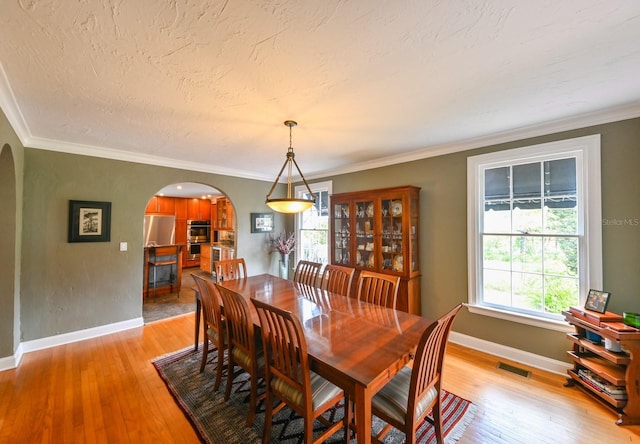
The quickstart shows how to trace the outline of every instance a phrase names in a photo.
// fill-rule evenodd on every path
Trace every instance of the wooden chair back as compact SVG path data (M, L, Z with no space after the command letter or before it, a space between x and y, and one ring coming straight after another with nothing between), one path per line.
M244 258L239 258L233 259L214 261L214 271L216 275L216 281L218 282L243 278L247 277L246 264Z
M287 405L304 418L304 443L318 443L323 442L343 426L347 427L349 414L345 415L344 423L338 422L332 424L322 417L322 413L333 406L343 397L343 392L339 389L336 395L322 405L317 405L314 411L311 381L312 377L309 364L307 344L302 327L299 320L289 312L255 299L250 299L257 311L260 322L265 357L267 357L265 366L267 393L263 443L269 442L272 413ZM322 435L313 440L313 422L316 417L329 427ZM273 399L274 395L283 402L272 412Z
M366 270L362 270L358 278L357 291L357 299L367 302L395 309L397 306L397 296L400 283L400 277L375 272Z
M191 274L197 287L202 306L204 325L206 333L204 339L203 349L200 372L203 372L207 361L209 350L209 342L211 342L218 353L218 362L216 372L216 381L214 385L214 390L218 390L222 377L222 370L224 366L224 351L226 347L225 332L225 324L223 320L220 295L217 288L211 281L205 279L195 274Z
M222 313L220 304L221 300L218 290L211 281L209 281L195 274L191 274L197 286L200 296L204 321L207 329L211 328L217 331L222 331Z
M431 325L423 332L416 351L416 355L411 372L411 376L409 384L405 420L404 424L397 422L378 411L375 400L372 405L373 413L388 423L374 440L378 443L393 425L405 433L407 443L415 443L417 430L422 424L423 420L428 420L435 428L436 442L443 442L442 427L442 410L440 405L442 374L443 364L450 331L456 316L464 304L459 304ZM431 399L429 405L421 404L422 398ZM424 416L430 409L433 417ZM428 392L435 389L435 396L428 394Z
M322 289L345 296L350 296L352 283L355 272L354 268L339 265L327 264L322 275L321 284Z
M293 280L295 282L307 285L316 286L318 277L322 264L314 262L306 261L301 260L297 263L295 271Z
M249 413L246 425L250 425L254 422L257 401L258 397L257 392L258 379L264 377L264 366L259 363L259 356L262 356L262 342L256 343L254 327L249 306L243 296L222 286L216 284L223 302L228 335L227 339L229 350L229 365L230 371L227 372L227 382L224 399L229 400L233 381L237 374L233 370L233 366L239 366L249 373L251 378Z
M430 388L435 387L438 394L435 401L439 406L440 398L443 364L450 331L457 315L464 304L458 304L423 333L417 349L410 385L409 394L407 423L411 425L415 431L424 418L415 416L416 408L419 401ZM436 429L442 431L441 411L438 407L434 420L438 422Z

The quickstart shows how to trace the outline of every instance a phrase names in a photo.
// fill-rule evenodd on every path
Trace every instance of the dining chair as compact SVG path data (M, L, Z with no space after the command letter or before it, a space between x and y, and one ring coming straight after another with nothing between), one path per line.
M322 264L315 262L300 260L297 264L295 269L293 281L296 282L307 285L316 286L318 277Z
M222 298L227 328L228 358L227 384L224 397L225 401L229 399L233 381L242 371L234 373L235 366L239 367L250 375L250 389L249 412L247 420L247 427L254 423L257 401L264 397L264 393L258 398L258 381L264 379L265 366L262 340L260 335L256 333L248 304L242 295L216 284Z
M246 264L244 258L238 258L236 259L231 259L216 261L214 263L214 271L216 275L216 281L219 282L247 277Z
M340 294L344 296L350 296L352 283L355 272L354 268L339 265L329 264L324 269L321 280L321 288L330 292Z
M417 430L425 419L435 427L436 443L443 443L441 404L441 387L443 363L450 330L456 316L463 305L459 304L448 313L429 326L422 334L416 352L415 359L412 366L404 366L372 399L372 414L387 423L372 441L381 443L385 435L394 427L405 433L407 443L415 443ZM432 417L426 416L431 409Z
M362 270L358 278L356 297L359 300L391 308L396 308L398 290L400 283L400 277L366 270Z
M266 403L263 436L263 444L267 444L270 439L272 416L287 405L304 419L304 442L309 444L321 443L344 427L347 434L351 418L350 409L346 409L343 421L332 423L321 415L345 397L345 405L349 405L348 394L341 389L314 372L310 370L307 343L299 320L289 312L255 299L251 299L258 313L266 358ZM313 439L313 424L316 419L328 427L321 435ZM281 401L274 407L274 398Z
M214 349L217 350L217 357L216 380L214 386L216 392L219 388L225 364L224 359L227 346L226 337L227 336L225 322L223 318L220 304L221 300L218 289L212 282L201 277L195 274L191 274L197 286L200 296L205 329L206 333L204 340L200 372L203 372L207 361L209 350L209 341L213 344Z

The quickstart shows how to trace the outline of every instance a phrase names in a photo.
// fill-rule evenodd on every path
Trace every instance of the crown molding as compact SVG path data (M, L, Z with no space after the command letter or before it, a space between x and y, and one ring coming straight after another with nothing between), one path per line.
M307 175L307 180L313 180L336 175L351 173L434 157L464 151L541 136L636 118L640 117L640 102L634 102L626 105L608 109L536 125L528 126L493 134L485 137L470 139L466 141L437 145L403 154L381 158L371 161L358 163L343 167Z
M18 105L14 94L11 88L3 66L0 60L0 107L4 113L23 146L25 145L25 141L30 137L30 130Z
M434 157L519 140L640 117L640 102L634 102L625 105L545 123L523 127L486 136L448 144L435 145L418 150L350 165L307 175L307 180L314 180L336 175L346 174ZM16 100L3 67L0 61L0 106L24 147L131 162L196 171L262 181L273 181L272 177L243 170L232 169L195 162L136 153L104 147L80 144L33 136ZM294 178L297 182L302 179Z

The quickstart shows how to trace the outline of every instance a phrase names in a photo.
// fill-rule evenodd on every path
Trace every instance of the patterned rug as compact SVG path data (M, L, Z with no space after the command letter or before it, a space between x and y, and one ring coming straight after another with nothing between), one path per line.
M247 374L241 375L234 380L231 397L226 403L223 399L226 380L225 376L218 392L213 391L215 376L215 363L208 363L203 373L199 373L201 351L196 352L190 347L153 360L153 364L183 411L204 443L222 443L229 444L260 443L264 421L264 405L259 403L255 421L252 427L246 427L249 387ZM459 439L472 419L476 408L471 402L448 392L442 392L443 424L446 443L452 443ZM302 419L289 409L284 407L273 419L271 443L303 444L302 432L303 428ZM426 444L436 443L432 426L426 422L418 431L416 442ZM405 436L394 428L383 442L390 444L403 443ZM342 405L337 405L324 415L332 421L342 417L343 411ZM343 432L338 432L326 442L332 443L343 442ZM380 430L384 423L374 416L373 425L374 430ZM317 432L321 432L323 425L316 421ZM216 352L208 355L216 357Z

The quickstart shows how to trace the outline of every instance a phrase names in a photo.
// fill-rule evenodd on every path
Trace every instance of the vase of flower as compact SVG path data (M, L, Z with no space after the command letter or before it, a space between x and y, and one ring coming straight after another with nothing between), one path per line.
M273 251L277 251L281 254L281 259L279 262L279 276L284 279L288 279L289 273L289 254L293 251L295 244L295 236L293 232L288 235L284 231L278 237L269 239Z
M279 277L284 279L288 279L289 263L289 254L284 254L283 252L282 257L282 258L279 263Z

